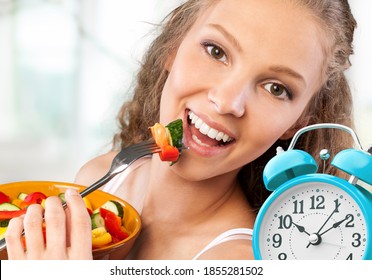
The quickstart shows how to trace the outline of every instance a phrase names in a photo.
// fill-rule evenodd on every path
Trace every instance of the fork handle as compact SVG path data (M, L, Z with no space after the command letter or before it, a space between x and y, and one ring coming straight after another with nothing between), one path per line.
M87 195L101 187L108 182L115 176L118 174L113 174L109 172L99 180L93 184L82 191L80 193L81 197L83 197L87 196Z
M96 190L105 184L109 181L117 174L112 174L108 173L104 176L98 181L93 184L82 191L80 193L81 197L85 197L86 196L92 192ZM65 210L67 207L67 203L63 201L62 205Z

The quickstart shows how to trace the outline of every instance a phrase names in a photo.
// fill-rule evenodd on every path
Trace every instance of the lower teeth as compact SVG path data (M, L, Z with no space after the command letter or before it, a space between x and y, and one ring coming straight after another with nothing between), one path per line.
M205 147L211 147L211 146L202 142L201 141L199 138L196 137L198 136L192 135L192 139L198 144Z

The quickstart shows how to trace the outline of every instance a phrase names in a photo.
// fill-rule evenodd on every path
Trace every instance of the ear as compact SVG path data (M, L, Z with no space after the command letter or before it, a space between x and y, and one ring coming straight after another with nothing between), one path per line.
M282 140L286 140L290 139L294 136L297 131L308 125L310 117L301 117L300 120L299 120L283 134L279 139Z

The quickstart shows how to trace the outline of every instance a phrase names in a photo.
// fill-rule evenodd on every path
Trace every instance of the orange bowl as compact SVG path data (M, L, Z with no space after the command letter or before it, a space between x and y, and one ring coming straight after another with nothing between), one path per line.
M93 249L93 259L123 259L127 256L139 234L141 229L141 221L140 216L136 210L127 202L115 196L100 190L97 190L86 196L91 204L93 209L95 209L99 207L109 200L115 200L122 204L124 210L123 223L129 234L129 235L126 239L119 242L96 249ZM0 191L5 193L12 199L16 198L20 192L28 193L37 192L35 191L41 192L48 196L58 195L65 192L67 188L75 188L80 192L87 187L71 183L47 181L23 181L21 182L17 182L5 184L0 184ZM6 249L0 252L0 259L7 259Z

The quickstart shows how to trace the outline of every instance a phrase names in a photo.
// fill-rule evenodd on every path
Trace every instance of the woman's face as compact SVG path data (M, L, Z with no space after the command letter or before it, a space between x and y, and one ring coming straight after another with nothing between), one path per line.
M204 12L187 34L168 66L169 76L164 87L161 103L160 121L165 124L177 118L184 119L184 144L190 148L177 165L183 173L200 180L236 170L260 156L279 138L291 137L293 128L310 99L320 86L325 58L326 41L318 23L308 10L291 4L287 1L267 0L222 0Z

